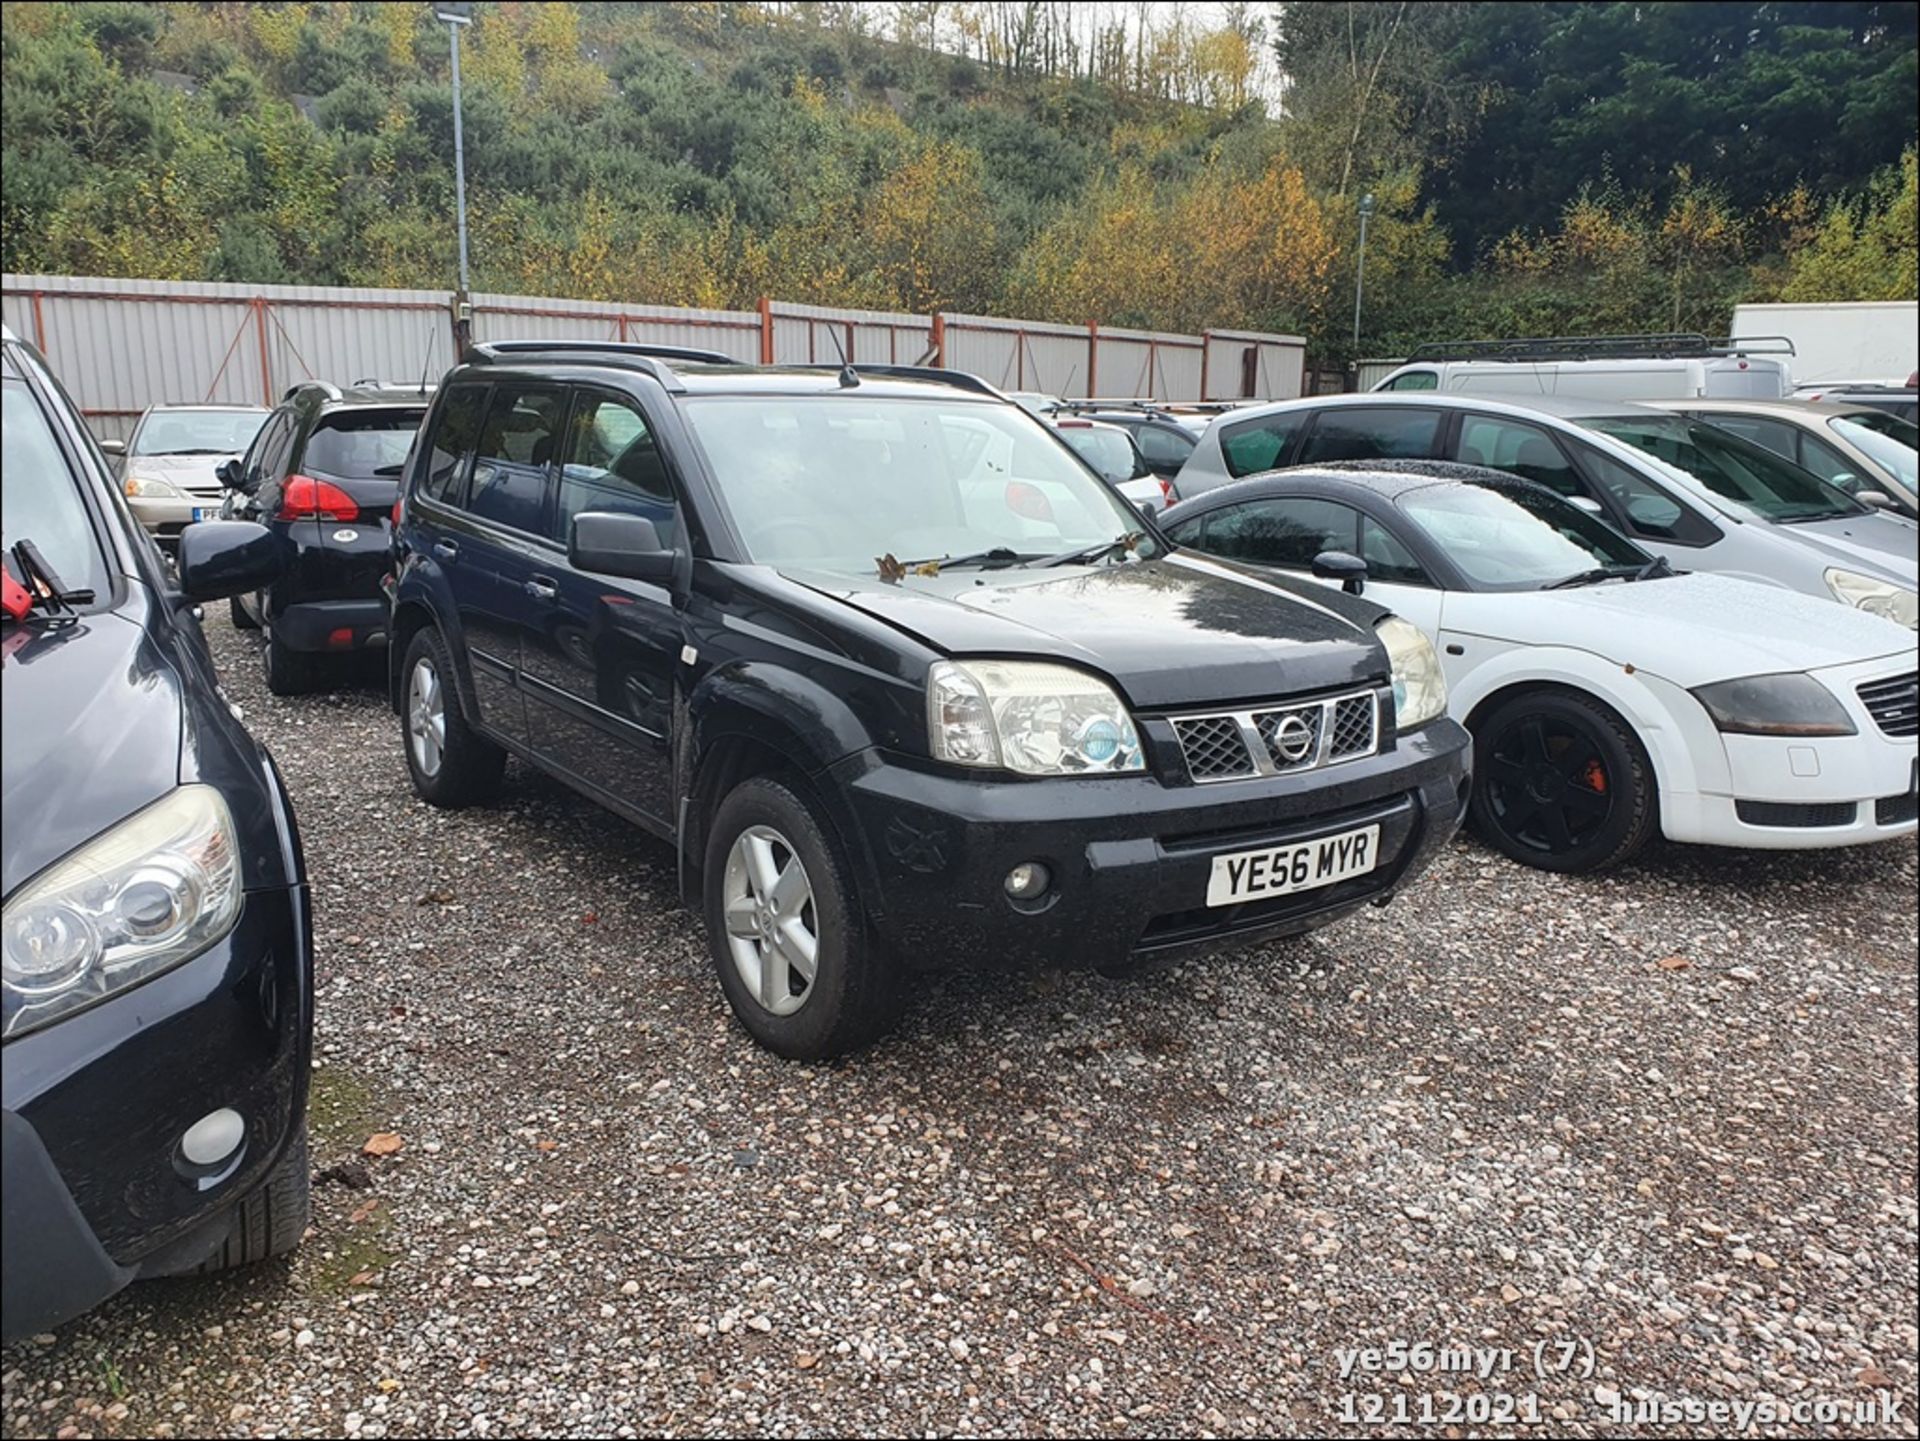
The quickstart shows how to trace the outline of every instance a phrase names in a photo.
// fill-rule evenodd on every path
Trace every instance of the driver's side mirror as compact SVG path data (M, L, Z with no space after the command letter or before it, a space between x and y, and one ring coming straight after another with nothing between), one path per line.
M574 517L569 531L568 561L574 569L665 585L672 580L678 559L676 550L663 544L651 519L615 512L585 512Z
M1570 503L1582 511L1596 518L1605 519L1605 509L1599 502L1588 496L1580 495L1569 496Z
M124 455L126 450L126 442L122 439L107 439L99 441L99 446L103 453L112 458L118 459Z
M1880 508L1892 508L1894 504L1892 497L1884 491L1869 488L1854 492L1853 498L1865 504Z
M1318 553L1312 561L1312 573L1316 578L1338 581L1345 593L1358 596L1363 593L1368 573L1368 563L1358 556L1344 551L1331 550Z
M215 476L224 488L235 491L241 490L243 477L242 462L237 459L227 459L215 468Z
M187 525L180 534L177 568L182 592L194 601L202 602L223 599L264 588L279 577L285 560L274 534L264 526L252 522L214 520Z

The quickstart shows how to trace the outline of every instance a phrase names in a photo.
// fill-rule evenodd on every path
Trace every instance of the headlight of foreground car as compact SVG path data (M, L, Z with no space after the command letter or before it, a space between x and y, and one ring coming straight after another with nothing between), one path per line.
M1854 572L1833 568L1825 571L1825 580L1835 597L1843 603L1895 621L1911 629L1920 628L1920 597L1913 591L1888 582Z
M155 477L129 474L124 481L124 491L129 497L152 498L180 498L184 493L171 482Z
M211 787L187 784L102 834L22 887L5 905L0 925L0 989L5 1008L0 1033L10 1039L133 986L204 951L233 929L241 907L241 875L232 821L224 799Z
M1106 683L1081 671L1053 663L983 660L937 662L930 671L928 689L930 748L936 758L964 765L1004 769L1027 775L1085 775L1143 771L1144 763L1136 729L1123 703Z
M1823 684L1803 673L1784 673L1737 679L1700 687L1692 691L1722 733L1798 737L1845 736L1856 734L1856 728L1841 702Z
M1447 689L1439 658L1428 639L1418 627L1400 617L1388 617L1379 624L1376 631L1387 650L1391 663L1397 730L1405 732L1444 715L1447 708Z

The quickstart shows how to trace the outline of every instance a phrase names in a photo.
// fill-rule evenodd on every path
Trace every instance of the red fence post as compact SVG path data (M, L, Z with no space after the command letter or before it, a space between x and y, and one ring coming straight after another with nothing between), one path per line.
M946 368L945 336L946 326L944 314L936 311L931 318L931 339L933 350L933 363L935 367Z
M42 293L36 289L30 293L31 305L35 335L35 346L44 358L47 354L44 319L42 307Z
M1098 397L1097 376L1098 323L1089 321L1088 326L1088 366L1087 393L1090 398Z
M758 304L760 331L760 364L765 365L772 365L774 360L774 341L773 318L770 298L764 295L759 298Z
M263 386L264 404L271 409L275 402L271 377L266 320L266 303L264 297L256 296L250 303L253 308L260 354L261 376Z
M853 321L846 321L845 325L846 337L846 359L850 364L857 359L855 352L855 329Z

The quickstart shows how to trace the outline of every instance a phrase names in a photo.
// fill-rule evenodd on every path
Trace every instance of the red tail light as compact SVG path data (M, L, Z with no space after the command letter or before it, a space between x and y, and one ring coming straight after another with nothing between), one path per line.
M401 524L403 511L401 499L396 499L390 514L390 524L396 531Z
M284 484L281 502L275 518L287 521L309 519L336 522L350 522L358 519L358 504L343 490L331 483L296 474L288 476Z
M1163 498L1163 508L1170 507L1177 501L1172 481L1162 476L1158 481Z
M1051 506L1045 495L1037 488L1025 482L1015 481L1008 484L1005 491L1005 503L1016 514L1025 518L1045 523L1053 523L1054 517Z

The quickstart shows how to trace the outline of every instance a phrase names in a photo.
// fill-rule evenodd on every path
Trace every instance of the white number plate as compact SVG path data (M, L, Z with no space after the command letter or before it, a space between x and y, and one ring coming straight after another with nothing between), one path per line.
M199 507L193 507L191 511L191 518L192 522L197 523L206 518L207 512L205 508Z
M1300 844L1215 856L1206 898L1209 906L1231 905L1326 886L1376 869L1380 827L1373 825Z

